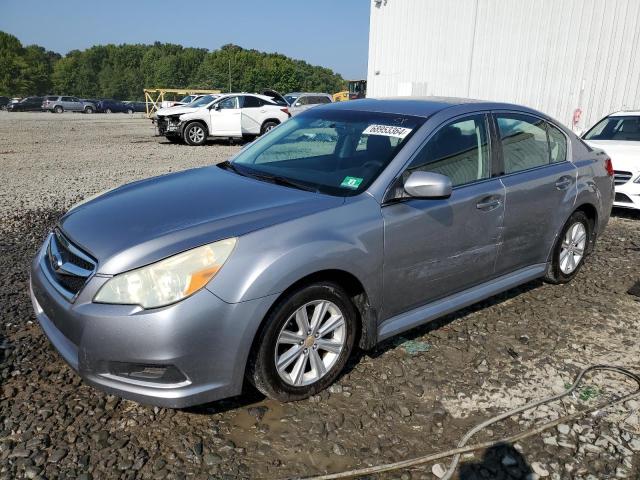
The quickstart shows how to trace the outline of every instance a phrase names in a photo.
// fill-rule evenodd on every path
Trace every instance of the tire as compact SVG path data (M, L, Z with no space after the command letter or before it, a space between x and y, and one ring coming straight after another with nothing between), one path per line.
M592 224L583 211L576 211L570 217L564 225L557 239L553 249L551 260L544 278L546 282L554 284L562 284L570 282L577 274L584 263L589 247L592 231Z
M59 105L54 107L54 112L57 113L62 113L64 112L64 108L61 106Z
M112 113L112 110L109 108L108 107L105 111L105 113L110 114Z
M278 122L269 120L264 123L261 128L261 134L264 134L271 130L279 125L279 123Z
M90 114L94 113L94 109L91 107L87 107L84 109L84 113L89 114Z
M188 145L193 146L201 146L205 144L207 139L208 134L206 127L202 123L198 122L193 122L188 125L184 130L183 136L184 140Z
M132 114L135 112L131 109L127 109L126 113L131 114Z
M249 359L247 374L249 381L261 392L271 398L284 402L301 400L316 394L333 383L343 369L353 349L357 328L357 319L355 307L343 289L338 285L328 282L320 282L296 290L286 295L277 302L269 313L261 330L258 334ZM302 331L306 324L299 317L299 312L306 312L309 328L313 329L313 312L322 312L323 305L325 309L321 321L316 323L317 335ZM280 370L276 367L279 360L282 366ZM341 325L338 313L343 317ZM321 330L332 328L323 334Z

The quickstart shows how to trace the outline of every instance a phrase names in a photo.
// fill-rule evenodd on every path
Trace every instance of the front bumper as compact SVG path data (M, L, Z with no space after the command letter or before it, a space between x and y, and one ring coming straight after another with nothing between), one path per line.
M42 267L43 255L41 251L33 261L31 273L31 297L37 319L48 338L64 359L86 382L104 391L142 403L172 408L182 408L239 394L242 389L245 366L253 339L262 319L275 298L271 296L234 304L226 303L205 288L179 303L157 309L145 310L137 306L94 304L91 299L108 278L97 276L92 277L73 302L66 301L44 275Z
M169 118L160 116L156 118L155 122L158 134L158 135L163 136L171 135L176 136L181 136L182 130L182 122L176 122Z
M634 183L635 175L631 180L621 185L616 185L615 188L614 206L619 207L635 209L640 209L640 183Z

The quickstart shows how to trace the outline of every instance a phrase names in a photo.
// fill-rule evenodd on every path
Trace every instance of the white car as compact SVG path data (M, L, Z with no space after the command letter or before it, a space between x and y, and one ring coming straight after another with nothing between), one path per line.
M615 193L614 206L635 209L640 209L640 111L622 111L609 115L600 121L583 135L583 140L592 147L603 149L611 157L615 178Z
M190 103L186 104L179 104L158 109L155 114L155 117L187 113L194 111L201 107L209 104L222 95L219 94L211 94L207 95L201 95Z
M184 97L178 101L162 101L160 105L161 108L168 108L176 106L180 106L189 104L204 96L205 95L192 94Z
M242 93L229 93L221 96L203 105L193 108L195 104L175 109L168 109L162 114L158 112L155 120L159 134L176 143L183 141L189 145L204 145L207 139L211 137L224 138L251 138L269 131L290 118L290 114L287 107L281 104L285 101L266 95Z

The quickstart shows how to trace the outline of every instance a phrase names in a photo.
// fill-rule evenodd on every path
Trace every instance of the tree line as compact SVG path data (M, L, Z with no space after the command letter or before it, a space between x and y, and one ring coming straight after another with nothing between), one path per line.
M180 45L156 42L151 45L138 44L100 45L83 50L73 50L63 56L36 45L23 46L15 36L0 31L0 95L15 96L58 94L73 95L85 98L111 98L125 100L143 99L143 88L181 88L229 90L230 82L232 91L256 92L268 87L283 93L294 91L316 91L333 93L345 89L345 81L340 75L327 68L316 66L279 54L244 49L231 43L213 51L200 48L186 48Z

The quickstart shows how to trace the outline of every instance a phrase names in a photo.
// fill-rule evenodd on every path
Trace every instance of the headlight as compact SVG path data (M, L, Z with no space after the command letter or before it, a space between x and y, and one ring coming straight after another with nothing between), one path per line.
M236 243L237 238L230 238L190 250L141 268L120 274L115 276L102 286L94 298L94 302L98 303L139 305L145 308L154 308L171 304L188 297L202 288L216 275L231 253Z

